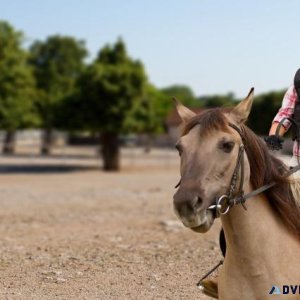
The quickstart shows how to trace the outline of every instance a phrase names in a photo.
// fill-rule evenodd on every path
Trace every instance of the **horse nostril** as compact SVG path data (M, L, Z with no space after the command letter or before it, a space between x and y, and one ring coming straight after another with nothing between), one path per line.
M196 207L196 208L200 208L202 206L203 202L202 198L198 196L197 198Z
M198 197L195 197L194 207L197 209L201 208L203 203L203 201L201 197L200 196L196 196Z

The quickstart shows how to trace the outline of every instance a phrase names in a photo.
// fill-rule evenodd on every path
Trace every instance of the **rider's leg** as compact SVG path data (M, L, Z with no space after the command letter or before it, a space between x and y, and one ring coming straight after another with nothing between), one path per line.
M201 283L202 291L205 295L218 299L218 277L213 278L215 279L207 279L202 281ZM225 257L226 253L226 243L224 231L225 230L221 229L219 237L219 243L221 251L224 257Z

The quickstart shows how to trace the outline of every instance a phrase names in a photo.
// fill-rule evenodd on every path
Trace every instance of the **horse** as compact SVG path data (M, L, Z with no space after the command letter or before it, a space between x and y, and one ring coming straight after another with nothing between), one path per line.
M215 108L206 110L197 115L179 102L175 105L182 122L182 132L176 146L180 156L180 168L181 180L178 189L174 195L173 202L175 213L185 226L196 232L203 233L208 231L219 214L225 235L227 246L225 259L218 276L218 298L224 300L247 300L268 299L276 288L276 293L283 292L283 287L287 285L290 293L284 295L284 299L300 299L300 210L299 197L291 186L300 184L291 180L291 176L286 176L289 168L271 153L263 141L250 129L245 124L251 110L253 99L254 89L252 88L247 97L232 108ZM275 183L263 192L255 194L254 191L273 182ZM235 201L253 193L247 201Z

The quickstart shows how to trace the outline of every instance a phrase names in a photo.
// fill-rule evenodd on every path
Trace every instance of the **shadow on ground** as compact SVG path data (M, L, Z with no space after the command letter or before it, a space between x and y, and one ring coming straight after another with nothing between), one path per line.
M1 164L0 167L0 174L10 174L41 173L63 173L72 172L83 171L100 170L100 166L91 166L73 165L67 164L69 165L56 165L50 164L52 165L42 164L38 165L26 164L19 165L7 164Z
M94 154L90 153L80 154L59 154L53 153L45 155L40 154L20 153L14 153L12 154L1 154L1 157L4 158L18 158L23 159L21 158L28 159L36 158L49 159L96 159L101 156Z

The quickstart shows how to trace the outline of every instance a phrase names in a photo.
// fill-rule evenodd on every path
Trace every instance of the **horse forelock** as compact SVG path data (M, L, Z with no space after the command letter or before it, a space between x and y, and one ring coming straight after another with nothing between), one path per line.
M215 108L213 109L209 109L195 116L188 121L190 122L185 123L183 127L182 128L181 136L183 136L189 133L191 129L195 127L197 125L201 125L201 127L205 129L201 131L201 135L204 136L210 134L213 130L217 130L217 131L221 130L227 132L229 132L228 123L228 121L223 113L226 112L226 109L219 108Z

